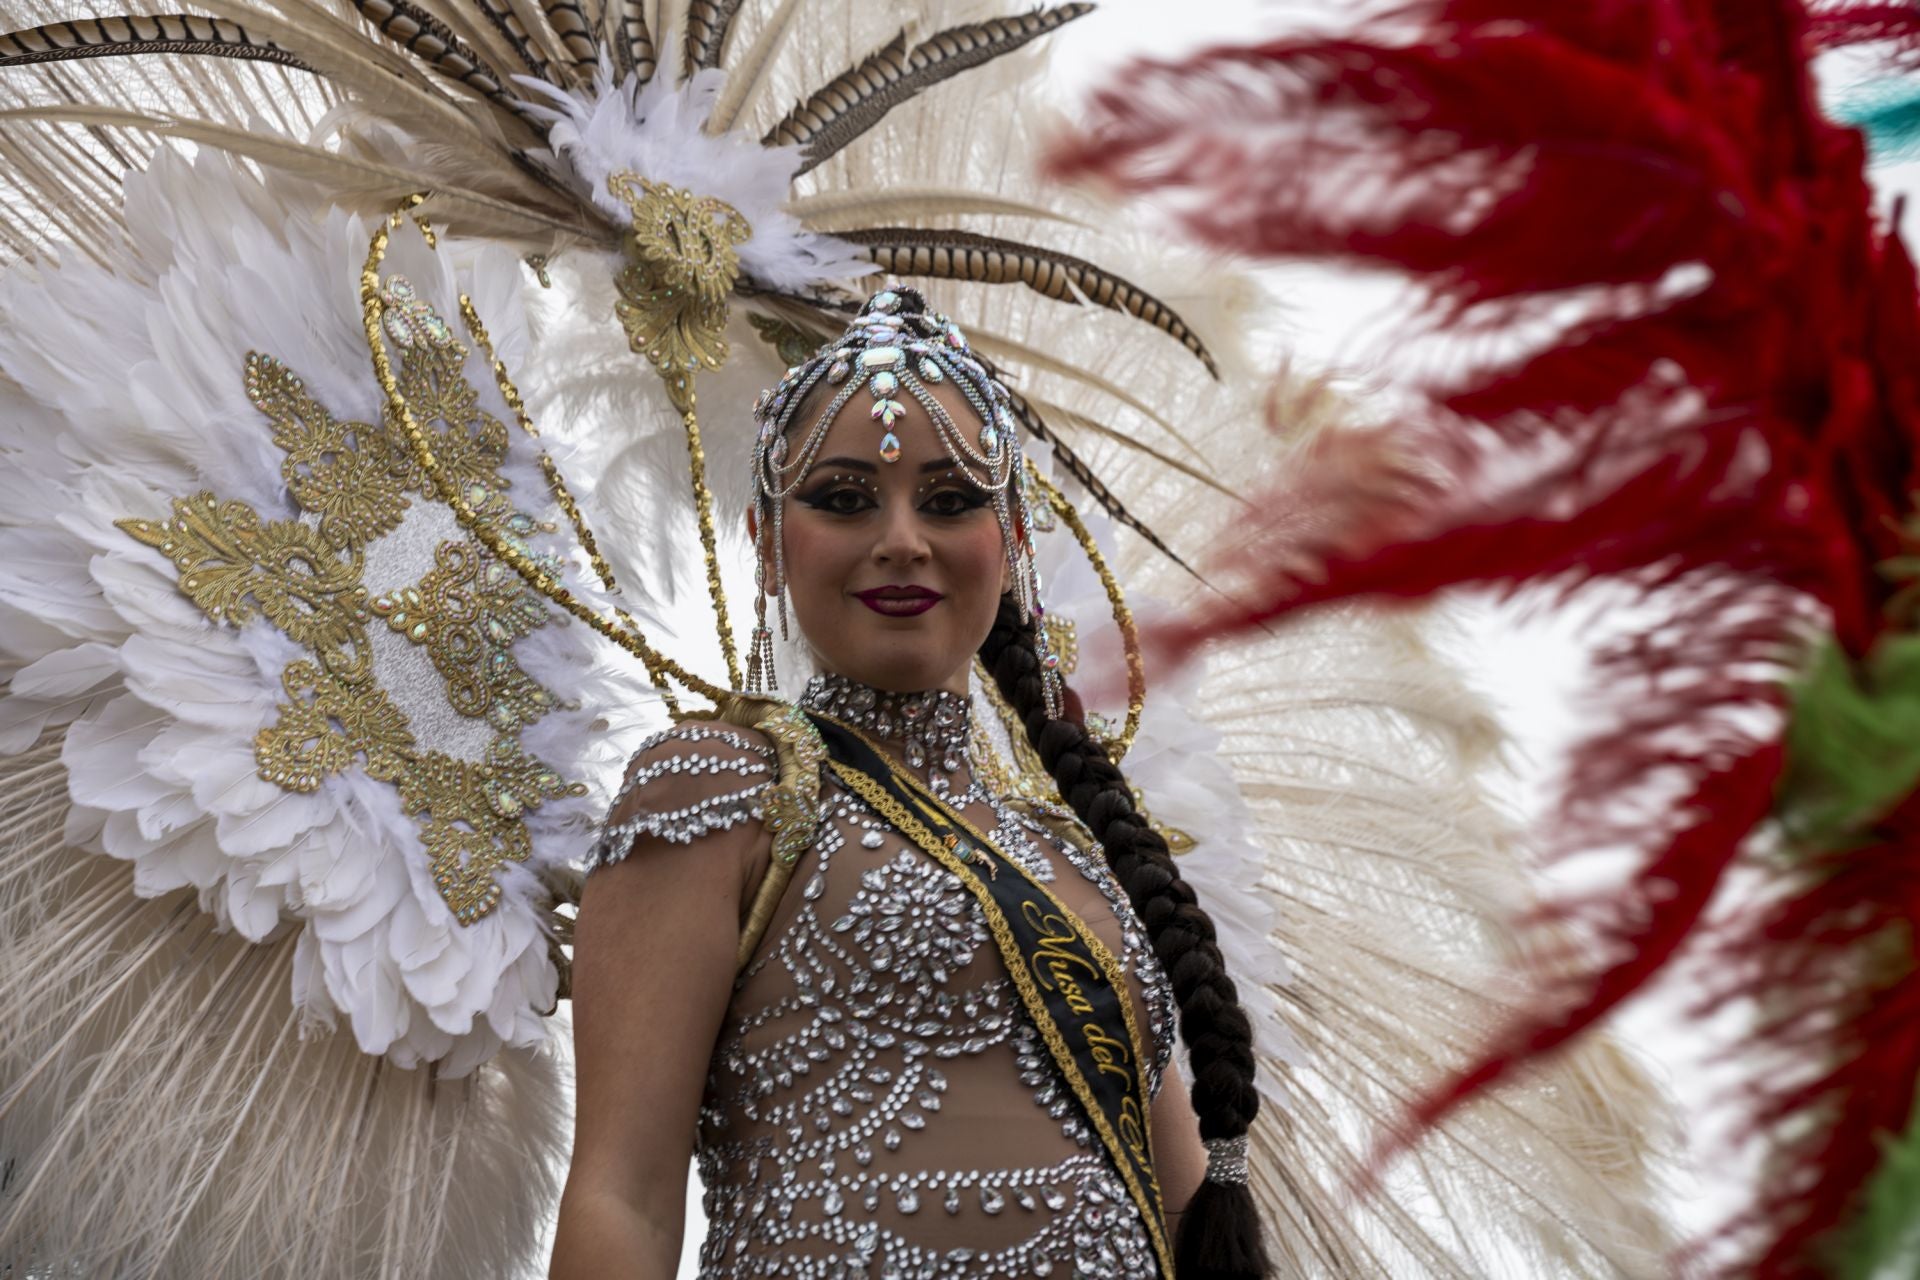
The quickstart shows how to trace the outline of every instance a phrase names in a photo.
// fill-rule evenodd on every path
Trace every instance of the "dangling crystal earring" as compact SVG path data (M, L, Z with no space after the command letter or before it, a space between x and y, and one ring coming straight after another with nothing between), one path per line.
M763 695L774 693L778 687L774 661L772 633L767 625L764 594L756 605L757 623L753 635L746 678L746 693Z
M759 695L771 694L777 690L777 673L775 669L772 634L767 622L767 594L765 590L765 556L756 555L755 569L756 600L755 604L756 622L753 634L746 677L746 692ZM766 526L762 520L756 542L764 545Z

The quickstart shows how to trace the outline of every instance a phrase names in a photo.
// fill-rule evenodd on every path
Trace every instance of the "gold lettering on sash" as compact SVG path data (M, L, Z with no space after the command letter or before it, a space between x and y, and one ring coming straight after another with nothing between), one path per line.
M1028 957L1028 963L1043 989L1060 991L1070 1009L1079 1014L1092 1014L1094 1010L1073 970L1076 965L1092 978L1097 986L1103 977L1092 961L1072 950L1081 940L1062 916L1046 913L1039 901L1027 900L1020 909L1028 923L1040 936L1034 953Z
M1115 1038L1104 1028L1097 1023L1086 1023L1081 1026L1082 1034L1101 1073L1117 1075L1123 1079L1130 1090L1133 1086L1134 1074L1126 1064L1131 1061L1131 1055L1125 1043Z
M1151 1159L1148 1141L1148 1126L1136 1096L1129 1094L1122 1102L1118 1126L1120 1137L1137 1165L1153 1188L1156 1201L1160 1194L1157 1172Z

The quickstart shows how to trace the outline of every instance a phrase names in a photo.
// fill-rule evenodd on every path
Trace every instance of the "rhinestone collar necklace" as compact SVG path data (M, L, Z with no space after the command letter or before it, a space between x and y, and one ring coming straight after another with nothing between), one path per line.
M900 741L906 763L916 770L932 764L950 775L968 764L969 701L966 696L942 690L908 693L885 692L839 675L817 675L809 681L798 702L802 708L836 717L874 737Z

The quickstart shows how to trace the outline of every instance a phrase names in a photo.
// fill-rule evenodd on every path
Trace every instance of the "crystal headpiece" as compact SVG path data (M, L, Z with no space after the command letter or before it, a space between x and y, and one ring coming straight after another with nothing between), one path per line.
M929 312L922 296L913 289L889 289L873 294L843 336L824 345L806 362L788 369L779 385L762 393L753 410L758 433L753 456L754 500L758 517L759 619L749 671L749 687L772 686L771 634L765 619L767 596L777 600L782 639L788 635L782 506L811 470L831 423L855 397L865 393L876 431L875 450L885 463L897 462L902 449L894 425L905 412L904 395L920 402L958 471L992 498L1016 599L1024 621L1042 614L1026 493L1026 466L1009 392L985 361L973 352L963 331L945 315ZM978 418L978 424L958 424L928 386L948 382L960 391ZM1044 628L1037 628L1050 714L1059 715L1057 663L1045 649ZM823 382L835 391L800 437L794 432L800 408ZM771 562L773 582L763 580Z

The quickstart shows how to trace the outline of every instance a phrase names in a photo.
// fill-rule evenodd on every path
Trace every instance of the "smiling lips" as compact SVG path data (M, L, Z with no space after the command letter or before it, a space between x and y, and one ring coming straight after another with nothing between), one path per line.
M855 593L856 597L871 610L888 617L910 617L924 613L944 598L943 594L923 587L908 585L903 586L889 585Z

